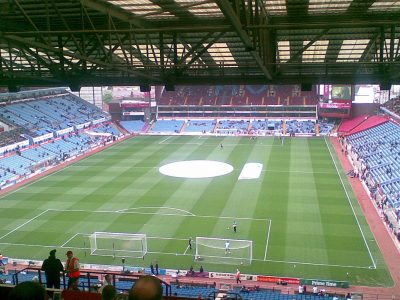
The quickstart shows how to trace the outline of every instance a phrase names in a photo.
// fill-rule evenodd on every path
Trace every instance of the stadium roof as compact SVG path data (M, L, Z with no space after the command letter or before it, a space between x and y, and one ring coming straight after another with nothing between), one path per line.
M57 85L83 86L88 85L187 84L229 84L354 83L400 83L400 1L390 0L107 0L9 0L0 2L0 85L48 86Z

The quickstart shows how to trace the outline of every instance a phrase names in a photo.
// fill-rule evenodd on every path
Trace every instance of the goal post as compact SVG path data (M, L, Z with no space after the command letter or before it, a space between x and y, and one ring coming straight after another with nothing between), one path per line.
M196 248L195 259L201 261L209 263L227 264L242 265L250 265L252 261L252 240L244 240L224 238L204 237L196 237Z
M91 255L105 256L124 257L142 258L146 255L147 251L147 241L146 234L114 233L116 232L95 232L91 234L90 233L89 238L91 251Z

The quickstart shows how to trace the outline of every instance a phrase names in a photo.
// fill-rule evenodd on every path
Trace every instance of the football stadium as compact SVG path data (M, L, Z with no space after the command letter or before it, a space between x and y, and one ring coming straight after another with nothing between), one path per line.
M358 0L255 0L241 1L219 0L205 1L105 0L37 1L13 0L0 5L0 44L0 299L218 299L281 300L398 299L400 295L400 26L400 1ZM147 280L163 290L154 296L156 288L142 295L140 285Z

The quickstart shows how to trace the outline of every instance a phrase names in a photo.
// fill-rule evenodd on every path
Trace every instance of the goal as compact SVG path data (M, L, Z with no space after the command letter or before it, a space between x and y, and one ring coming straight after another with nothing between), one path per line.
M95 232L89 235L91 255L107 256L122 257L127 257L142 258L146 255L147 251L147 240L145 234L113 233L115 232Z
M219 263L239 265L250 265L252 261L252 240L244 240L221 238L200 237L196 237L196 250L195 259L200 261L204 261L208 263Z

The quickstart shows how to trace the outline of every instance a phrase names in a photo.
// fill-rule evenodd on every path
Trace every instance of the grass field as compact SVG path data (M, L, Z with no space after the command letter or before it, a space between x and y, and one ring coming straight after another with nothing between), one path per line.
M192 264L197 270L201 263L206 270L234 272L239 264L242 273L288 276L313 279L348 280L355 285L391 286L393 282L383 259L340 164L329 141L322 138L298 138L281 140L277 138L259 138L255 140L237 137L137 137L116 145L6 195L0 199L0 252L9 257L43 260L50 250L56 247L62 260L67 249L72 249L83 263L120 264L120 259L112 256L90 255L89 235L96 231L131 233L145 233L148 238L148 252L144 258L126 258L126 266L147 266L156 259L161 267L188 269ZM240 265L240 259L221 264L194 261L194 250L188 250L188 237L220 237L222 248L225 239L252 240L253 262L249 265ZM194 179L171 177L160 174L159 167L169 163L186 160L209 160L223 162L232 165L233 171L227 175L210 178ZM246 163L260 163L264 166L258 179L237 180ZM234 233L231 226L234 219L238 224L238 233ZM221 257L225 255L221 248Z

